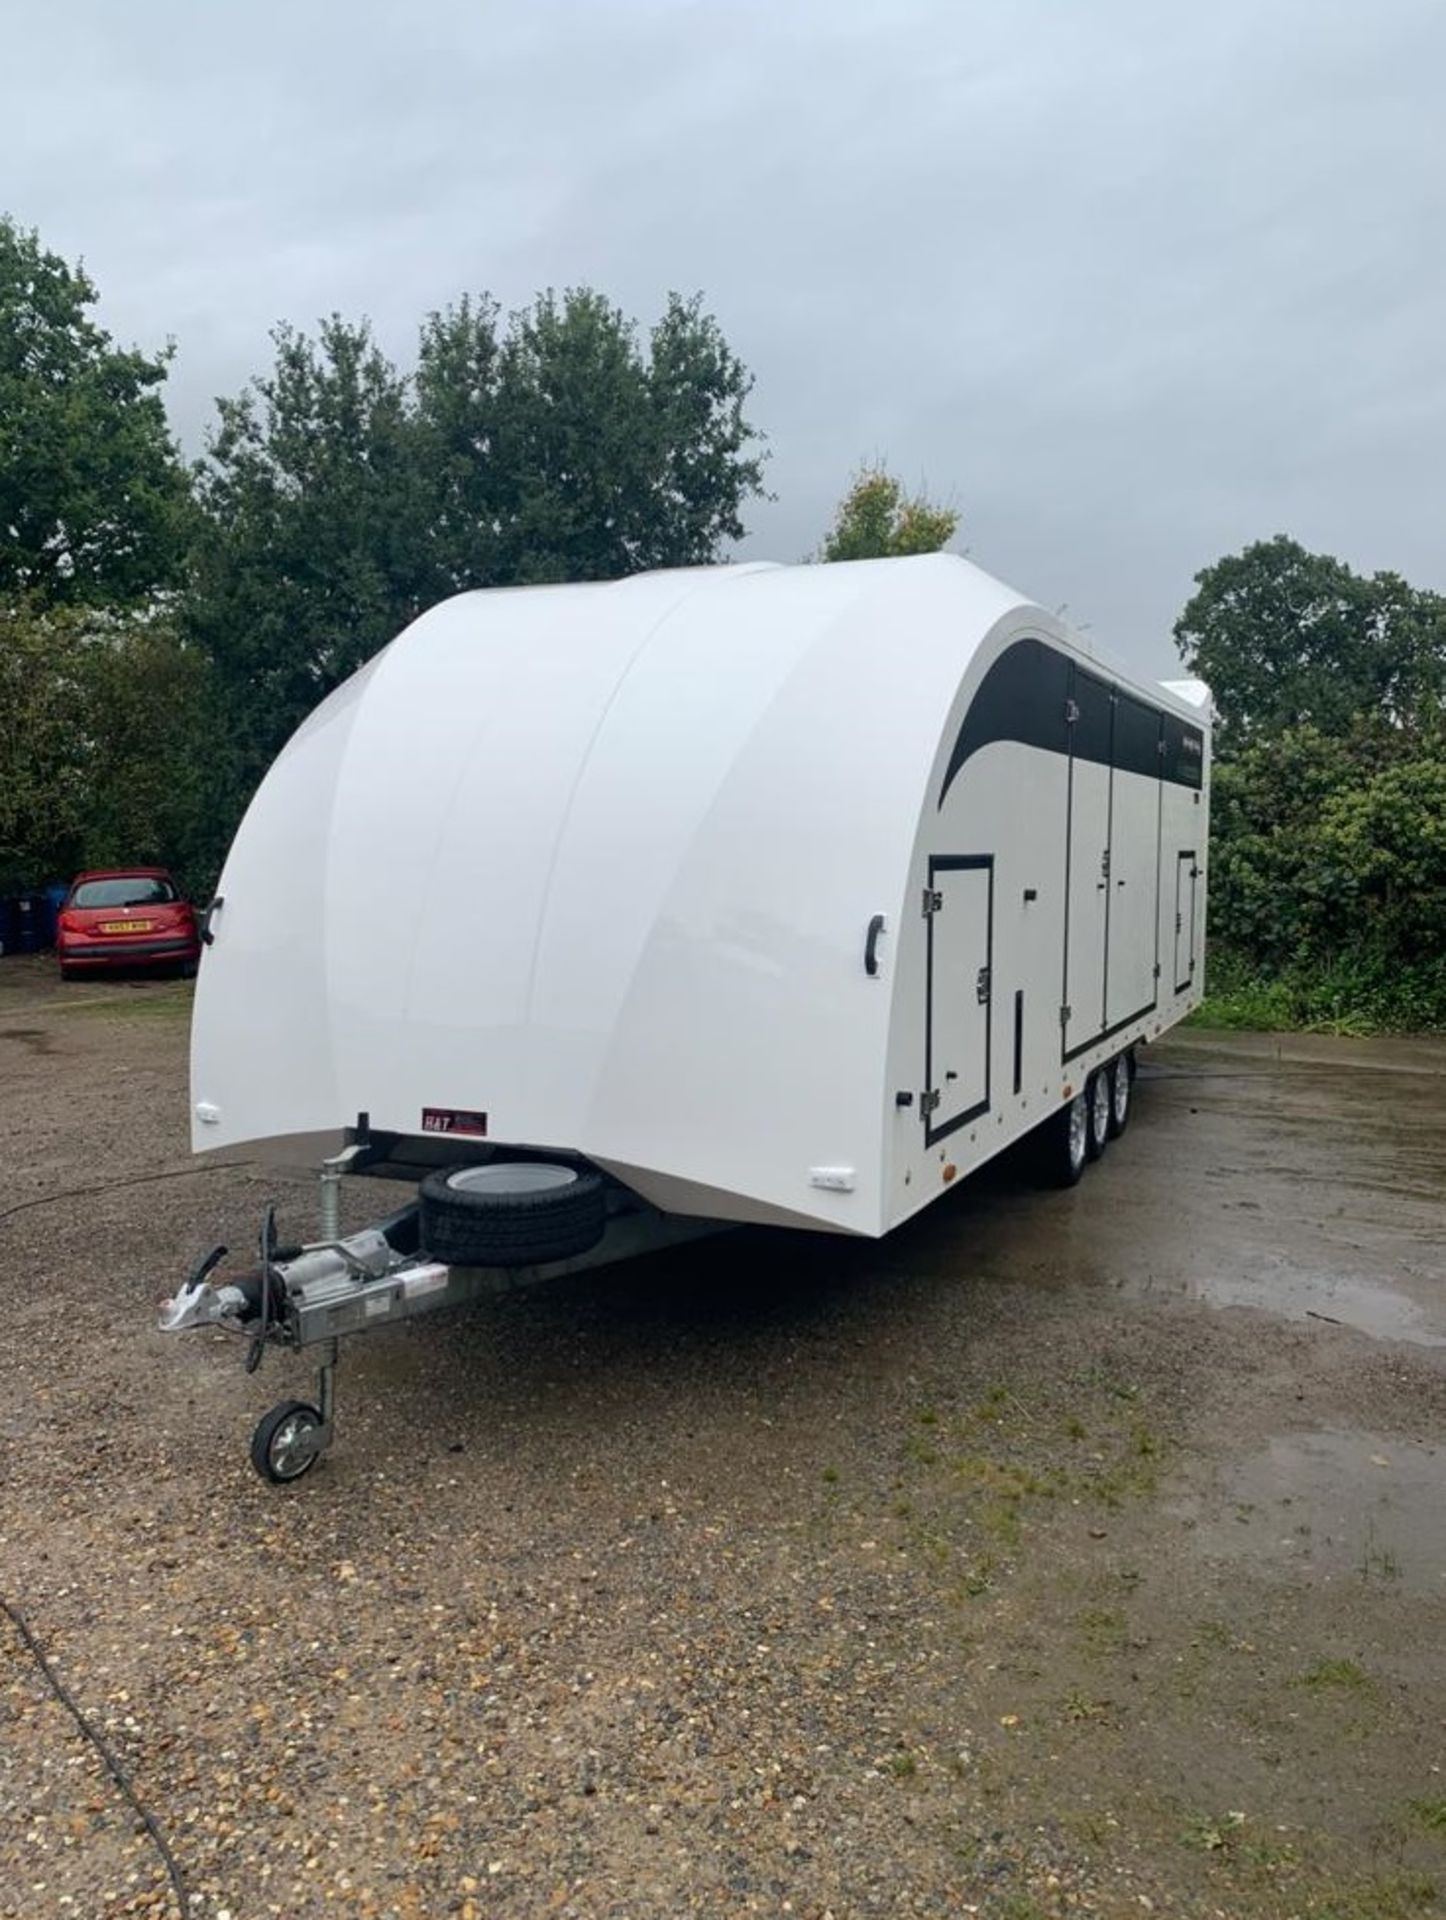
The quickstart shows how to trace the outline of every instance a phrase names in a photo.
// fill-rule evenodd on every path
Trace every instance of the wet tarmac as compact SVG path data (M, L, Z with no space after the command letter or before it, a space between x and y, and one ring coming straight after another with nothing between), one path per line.
M1224 1479L1224 1505L1196 1522L1195 1550L1213 1559L1243 1562L1283 1578L1335 1582L1446 1598L1446 1447L1360 1430L1329 1429L1279 1434L1241 1461Z
M674 1920L681 1914L1137 1920L1425 1920L1446 1892L1446 1043L1180 1034L1145 1057L1132 1125L1072 1192L1041 1192L1011 1156L880 1244L748 1232L345 1344L335 1448L298 1488L264 1488L245 1459L250 1427L272 1399L313 1391L309 1357L277 1355L254 1377L224 1334L164 1338L154 1305L211 1240L249 1248L268 1200L293 1232L315 1218L312 1181L241 1161L197 1167L185 1148L185 988L59 989L41 964L0 963L0 1276L9 1281L0 1365L0 1586L24 1608L84 1705L116 1738L208 1913L413 1920L472 1910L493 1920ZM164 1912L152 1850L13 1641L0 1640L0 1920ZM350 1222L378 1211L374 1184L347 1189Z

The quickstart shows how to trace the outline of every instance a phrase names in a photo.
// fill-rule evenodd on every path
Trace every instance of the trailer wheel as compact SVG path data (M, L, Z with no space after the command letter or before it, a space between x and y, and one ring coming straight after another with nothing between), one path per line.
M1048 1184L1062 1188L1075 1186L1081 1178L1088 1158L1089 1115L1086 1093L1082 1089L1065 1106L1044 1122L1039 1131L1042 1173Z
M1132 1053L1126 1050L1105 1070L1109 1077L1111 1094L1109 1128L1110 1137L1118 1138L1128 1126L1131 1111L1134 1065Z
M421 1244L434 1259L453 1265L491 1267L527 1267L563 1260L590 1250L602 1236L606 1221L606 1189L602 1176L594 1171L553 1162L497 1162L433 1172L420 1182Z
M321 1452L320 1433L323 1424L321 1412L311 1404L295 1401L283 1401L274 1406L259 1422L253 1433L250 1451L252 1465L262 1478L274 1484L285 1484L299 1479L313 1467Z
M1100 1069L1090 1079L1086 1092L1088 1107L1088 1130L1087 1149L1089 1158L1094 1161L1101 1157L1110 1138L1110 1122L1112 1103L1112 1082L1108 1069Z

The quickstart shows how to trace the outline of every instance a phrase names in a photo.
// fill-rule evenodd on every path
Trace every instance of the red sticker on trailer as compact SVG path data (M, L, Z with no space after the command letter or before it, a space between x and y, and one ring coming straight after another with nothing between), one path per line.
M427 1133L444 1133L485 1137L487 1133L487 1116L484 1112L426 1107L422 1112L422 1132Z

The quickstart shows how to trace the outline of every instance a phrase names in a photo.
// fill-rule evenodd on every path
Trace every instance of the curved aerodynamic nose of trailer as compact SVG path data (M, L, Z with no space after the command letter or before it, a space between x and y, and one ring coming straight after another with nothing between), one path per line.
M256 794L225 865L198 987L192 1046L193 1141L197 1150L247 1140L334 1132L366 1111L378 1126L421 1132L427 1111L505 1109L514 1140L545 1115L553 1134L584 1101L598 1042L579 1026L540 1048L528 1014L550 877L580 767L639 641L638 611L613 589L573 588L596 604L559 635L554 592L464 596L435 608L322 704L284 750ZM655 621L690 588L689 574L629 583L656 599ZM479 632L478 603L501 599L507 616Z

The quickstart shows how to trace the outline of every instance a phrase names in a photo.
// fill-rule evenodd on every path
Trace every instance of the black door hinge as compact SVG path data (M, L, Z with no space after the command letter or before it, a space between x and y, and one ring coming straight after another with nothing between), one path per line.
M977 1001L982 1005L987 1005L991 997L991 968L986 965L978 970L976 985Z
M928 887L923 890L922 903L922 913L926 918L942 910L943 900L942 892Z

